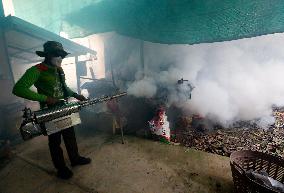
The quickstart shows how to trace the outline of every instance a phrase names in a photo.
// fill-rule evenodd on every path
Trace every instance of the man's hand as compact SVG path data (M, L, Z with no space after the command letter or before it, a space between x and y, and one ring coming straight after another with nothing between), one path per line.
M84 101L88 99L83 96L84 95L75 94L74 93L74 98L76 98L77 100Z
M46 101L47 105L54 105L58 103L59 103L60 100L52 97L47 97Z

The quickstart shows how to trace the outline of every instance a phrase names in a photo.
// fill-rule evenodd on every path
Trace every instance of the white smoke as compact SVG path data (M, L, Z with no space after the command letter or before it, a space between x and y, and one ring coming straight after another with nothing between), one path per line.
M145 77L141 79L141 76L129 85L128 92L138 97L151 97L158 94L160 87L165 88L169 91L168 96L168 105L174 104L181 107L186 111L197 113L202 116L216 120L224 124L232 123L233 121L259 119L271 120L272 105L284 106L284 49L282 43L284 40L284 34L270 35L227 42L192 45L166 45L150 43L144 43L144 49ZM191 100L184 100L177 91L176 86L177 80L182 78L187 79L196 87L193 91Z
M131 85L128 90L128 94L136 96L149 98L153 97L156 93L157 87L156 87L154 79L147 77L141 80L136 81L133 83Z

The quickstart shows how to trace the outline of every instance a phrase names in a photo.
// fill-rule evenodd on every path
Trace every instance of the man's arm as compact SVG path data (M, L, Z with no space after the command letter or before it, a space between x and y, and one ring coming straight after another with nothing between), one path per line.
M63 76L65 77L61 79L64 81L62 81L64 85L63 85L66 90L68 98L69 97L73 97L77 99L78 100L82 101L87 100L83 95L80 95L73 91L67 86L65 76ZM60 74L64 74L64 72L61 66L59 69L58 67L58 70Z
M67 91L68 96L71 97L75 97L73 96L77 93L73 91L66 85L66 84L65 82L65 87Z
M35 92L30 89L33 84L37 81L40 75L40 71L34 66L27 70L22 77L18 80L14 86L12 93L17 96L27 99L35 101L44 102L46 102L47 98L47 96L40 94L39 94Z
M80 95L73 91L67 86L65 82L64 82L66 90L67 90L67 93L69 97L73 97L77 99L78 100L82 101L87 100L83 95Z
M78 100L82 101L87 100L83 95L80 95L70 89L67 85L65 81L65 78L64 81L64 86L66 89L68 97L73 97L77 99Z

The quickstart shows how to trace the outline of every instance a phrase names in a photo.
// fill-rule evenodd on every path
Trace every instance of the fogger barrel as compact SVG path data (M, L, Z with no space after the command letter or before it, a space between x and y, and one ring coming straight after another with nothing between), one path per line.
M48 135L58 132L62 130L81 123L81 118L80 120L79 112L81 108L93 105L124 96L128 93L125 92L109 96L105 96L98 98L94 98L83 101L72 103L66 103L49 108L45 108L38 111L33 112L28 108L24 108L23 121L20 128L20 132L23 139L26 140L30 139L41 134Z

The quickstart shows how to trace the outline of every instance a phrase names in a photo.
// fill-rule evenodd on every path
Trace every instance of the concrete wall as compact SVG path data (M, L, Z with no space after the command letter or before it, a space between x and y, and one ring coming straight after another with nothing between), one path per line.
M9 61L6 45L5 36L3 29L0 25L0 56L1 60L0 65L0 116L0 139L6 137L10 135L11 136L17 133L17 128L18 124L16 120L19 120L20 116L21 110L19 109L21 105L18 103L19 99L15 96L12 93L12 91L14 83L13 75L11 71L11 67ZM0 16L0 24L2 20Z

